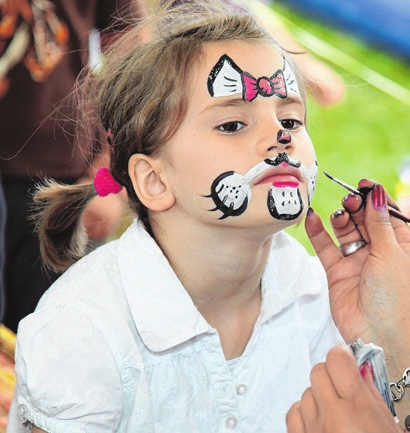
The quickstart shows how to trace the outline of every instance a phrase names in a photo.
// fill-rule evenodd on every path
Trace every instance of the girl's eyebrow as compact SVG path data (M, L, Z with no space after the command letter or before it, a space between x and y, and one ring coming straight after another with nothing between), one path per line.
M222 109L228 107L238 107L242 106L247 105L253 102L253 101L250 102L243 99L242 97L238 96L239 97L226 99L219 101L214 101L205 107L200 113L201 114L207 111L214 110ZM279 103L283 106L294 104L305 106L303 99L295 95L289 95L284 99L279 98Z
M305 104L303 100L303 99L296 95L288 95L288 96L280 101L282 105L298 104L304 106Z
M248 104L249 103L241 98L243 97L237 97L235 98L225 99L221 101L216 101L206 106L200 113L202 113L210 110L214 110L222 108L231 107L242 106L246 104Z

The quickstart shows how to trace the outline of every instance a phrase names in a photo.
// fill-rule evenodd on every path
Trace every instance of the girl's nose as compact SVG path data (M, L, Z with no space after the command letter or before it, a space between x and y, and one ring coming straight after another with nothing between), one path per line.
M289 131L282 129L278 131L277 137L277 141L281 144L286 145L290 143L291 141L291 136L289 132Z
M292 146L291 142L292 138L290 132L284 129L280 129L277 134L276 138L276 142L271 146L267 150L270 151L278 148L279 149L284 150L282 149L289 150Z

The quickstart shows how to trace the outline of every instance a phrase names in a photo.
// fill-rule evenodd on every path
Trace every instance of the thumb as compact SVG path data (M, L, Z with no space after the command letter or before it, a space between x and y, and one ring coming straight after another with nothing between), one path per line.
M397 245L397 242L391 222L387 204L387 196L383 186L379 184L375 184L367 197L367 203L365 211L365 223L369 236L372 249L382 253L388 248Z
M378 405L380 411L385 414L386 417L392 418L393 415L384 398L380 391L377 388L375 384L374 372L372 366L369 362L365 362L360 368L360 373L367 387L370 392L370 395ZM396 431L400 432L405 431L400 429L398 425ZM387 391L390 392L390 387ZM395 419L397 423L397 418L395 418Z
M370 362L365 362L360 368L360 373L364 381L369 389L371 393L375 398L376 399L383 403L384 403L384 400L381 394L376 387L374 381L374 372L372 366Z

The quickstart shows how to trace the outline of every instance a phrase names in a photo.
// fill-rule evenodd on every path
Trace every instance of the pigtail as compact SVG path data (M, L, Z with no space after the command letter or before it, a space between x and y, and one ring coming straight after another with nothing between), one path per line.
M87 206L97 194L95 186L91 184L64 185L51 180L47 180L38 185L33 195L33 207L34 213L32 217L35 224L35 230L39 238L41 254L45 267L58 272L63 272L72 264L85 255L88 237L81 221L82 216Z

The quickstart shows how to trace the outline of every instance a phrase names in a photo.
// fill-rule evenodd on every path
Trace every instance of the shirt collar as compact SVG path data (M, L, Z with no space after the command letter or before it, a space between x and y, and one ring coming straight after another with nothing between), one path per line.
M164 351L212 329L199 312L193 303L190 297L175 274L168 261L152 237L148 234L140 223L134 222L121 238L119 244L119 267L124 289L136 327L145 345L152 351Z
M198 311L189 295L174 272L167 259L151 236L147 233L141 224L135 221L119 240L119 266L124 289L137 330L147 348L155 352L163 351L189 340L194 337L207 332L215 332ZM318 294L322 289L325 277L316 258L309 255L297 241L285 233L278 233L273 238L271 252L262 279L262 306L258 323L262 323L279 313L302 296Z

